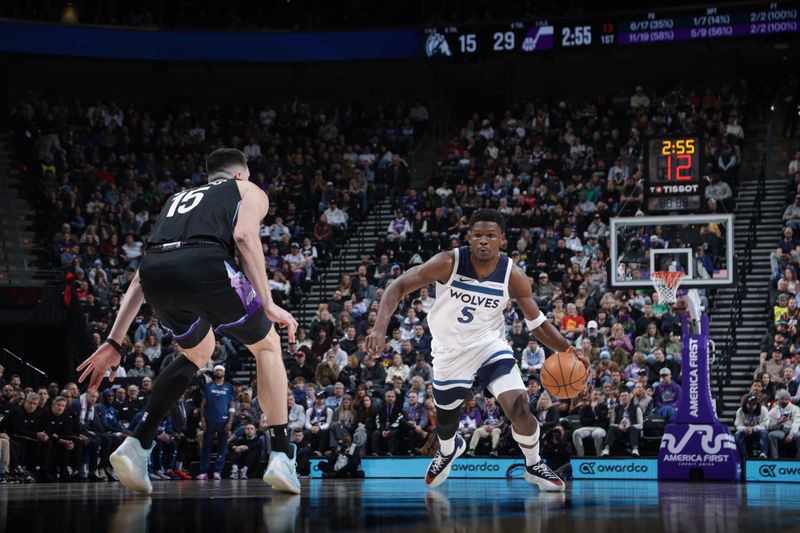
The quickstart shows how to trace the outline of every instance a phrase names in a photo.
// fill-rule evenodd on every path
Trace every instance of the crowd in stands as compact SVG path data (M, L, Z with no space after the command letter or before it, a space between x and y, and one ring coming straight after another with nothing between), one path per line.
M80 350L89 354L104 341L119 308L120 300L139 263L158 214L170 194L205 183L204 156L218 146L238 147L247 155L253 181L268 193L272 203L260 230L273 298L290 310L300 302L319 271L337 255L337 248L366 216L376 197L395 187L405 190L410 184L410 172L404 158L426 126L429 112L420 102L399 102L390 106L356 103L339 106L314 106L298 100L277 105L192 107L184 103L158 110L138 104L97 101L90 104L27 97L11 109L15 156L39 215L36 229L46 256L42 265L63 270L65 282L64 304L79 313L87 342ZM128 425L144 403L142 393L181 349L145 304L122 344L124 355L111 396L130 394L142 400L115 414ZM243 348L234 339L221 336L208 366L203 371L209 380L215 365L224 364L232 376ZM49 480L52 476L40 472L35 477ZM201 408L199 396L193 408ZM238 393L235 402L244 401Z
M149 225L169 192L201 182L203 149L218 144L241 147L251 159L251 172L274 202L262 233L273 293L309 278L308 264L339 231L345 239L347 220L365 209L378 187L387 194L396 210L395 218L353 271L342 274L339 285L282 354L289 379L287 407L301 475L309 473L309 457L326 457L322 470L333 477L358 477L361 458L372 455L430 455L438 445L432 393L431 340L426 318L436 298L435 287L425 287L402 301L391 320L384 349L378 354L366 353L364 338L375 324L378 303L386 287L409 267L465 243L468 216L480 206L498 209L507 217L507 254L529 275L540 310L591 363L590 383L575 399L559 399L543 390L537 377L549 351L533 338L512 302L504 311L509 339L527 383L531 410L543 427L543 454L555 469L573 454L640 453L639 446L674 419L680 403L681 357L680 307L662 303L654 291L611 290L607 278L609 217L634 214L641 208L642 140L649 135L688 132L703 136L711 188L722 182L735 189L749 88L745 82L683 92L686 107L663 106L662 95L639 87L625 96L525 101L500 114L475 112L448 146L439 173L428 187L410 188L410 171L399 156L422 125L420 104L398 105L393 113L346 108L328 112L296 102L279 108L181 109L165 115L100 102L87 108L27 100L14 110L17 135L27 152L39 161L42 200L54 238L52 260L75 279L71 296L86 316L94 347L101 343L141 253ZM230 338L220 338L210 363L165 424L153 462L153 477L184 477L183 462L201 452L200 479L221 475L227 451L236 466L231 475L249 475L268 448L254 384L225 382L240 353ZM125 344L125 379L137 384L103 391L98 405L111 405L119 422L106 447L98 445L97 462L71 449L57 456L91 461L85 471L97 475L117 437L129 430L158 372L181 349L144 308ZM473 454L518 454L503 412L489 394L478 389L462 409L459 429ZM223 386L236 417L214 419L203 389ZM76 417L84 421L90 396L67 387ZM710 212L723 208L725 198L707 197ZM216 439L219 452L213 470L208 452ZM67 472L82 470L76 463L66 465Z
M800 172L800 146L787 166L787 205L784 211L782 234L775 249L770 255L771 278L770 297L767 330L761 340L759 363L754 372L750 390L742 396L741 406L736 415L736 440L742 455L757 454L762 457L776 458L783 454L800 458L800 364L797 354L797 347L800 340L798 333L800 286L797 273L800 267Z
M537 303L563 335L592 360L591 384L574 400L557 399L541 389L537 376L548 353L526 330L520 314L511 303L504 311L509 338L529 387L531 410L545 428L543 452L556 467L574 453L585 453L584 439L592 440L595 454L604 455L626 450L639 455L639 437L659 436L665 424L674 420L680 402L681 336L678 307L662 303L653 291L611 291L607 285L608 219L618 214L632 215L641 209L642 139L651 135L690 132L703 136L710 179L704 190L709 212L732 209L732 190L736 187L749 89L744 80L736 85L692 90L678 95L687 107L664 106L660 95L638 88L626 97L525 102L500 115L475 113L448 146L437 179L425 188L389 196L397 212L372 251L353 272L345 273L329 302L321 304L316 318L297 346L290 346L286 359L295 404L306 401L305 422L298 408L297 434L309 441L310 453L327 454L336 440L315 435L331 430L338 418L351 416L321 409L327 399L314 406L309 396L323 388L343 391L343 401L355 406L356 425L350 424L357 454L428 454L434 446L435 418L429 387L430 341L425 318L437 296L431 286L402 301L389 327L385 349L376 357L364 351L363 336L375 322L376 303L387 285L409 267L465 243L468 216L479 207L498 209L507 216L508 254L531 278ZM473 453L516 454L508 424L492 398L476 389L474 398L463 405L460 429ZM427 421L416 407L422 397Z

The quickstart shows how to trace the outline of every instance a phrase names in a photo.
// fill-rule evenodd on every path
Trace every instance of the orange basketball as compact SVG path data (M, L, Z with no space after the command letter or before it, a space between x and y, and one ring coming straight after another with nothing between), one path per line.
M559 352L546 359L540 374L541 383L548 393L560 399L572 398L581 392L586 387L588 376L588 370L580 360L572 354L567 352Z

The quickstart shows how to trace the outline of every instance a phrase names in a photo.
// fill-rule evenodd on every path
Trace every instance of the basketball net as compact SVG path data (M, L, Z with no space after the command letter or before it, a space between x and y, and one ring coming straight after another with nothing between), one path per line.
M685 272L675 271L657 271L652 274L651 279L660 299L660 303L671 304L677 303L677 291L680 284L685 275Z

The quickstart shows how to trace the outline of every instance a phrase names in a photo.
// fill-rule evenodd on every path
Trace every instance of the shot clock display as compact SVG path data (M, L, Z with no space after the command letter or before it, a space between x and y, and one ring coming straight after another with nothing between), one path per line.
M645 202L647 211L653 213L698 211L701 207L701 161L702 151L699 137L672 137L670 138L652 138L647 141L646 162L646 173L644 187Z

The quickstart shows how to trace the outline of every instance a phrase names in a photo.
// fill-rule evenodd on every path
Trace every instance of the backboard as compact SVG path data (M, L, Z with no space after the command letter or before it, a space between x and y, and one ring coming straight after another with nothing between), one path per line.
M733 239L734 215L706 215L627 217L612 218L610 222L610 241L609 246L611 286L617 288L652 288L651 273L660 270L677 270L687 273L681 284L682 288L707 288L731 286L735 281L734 243Z

